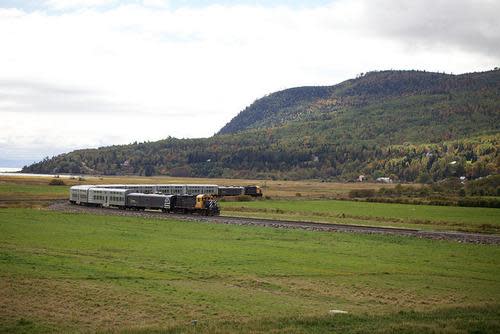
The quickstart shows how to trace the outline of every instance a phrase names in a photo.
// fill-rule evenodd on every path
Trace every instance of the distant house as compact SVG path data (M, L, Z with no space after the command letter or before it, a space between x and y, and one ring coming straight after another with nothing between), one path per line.
M377 182L384 183L390 183L394 182L389 178L391 177L380 177L376 179Z
M359 175L357 181L359 182L363 182L365 179L365 175Z

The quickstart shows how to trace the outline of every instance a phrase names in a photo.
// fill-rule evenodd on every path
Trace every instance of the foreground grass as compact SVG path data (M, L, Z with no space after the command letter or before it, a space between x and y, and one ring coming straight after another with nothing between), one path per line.
M345 315L314 317L302 317L258 320L244 323L228 322L219 323L215 326L210 324L194 325L190 328L186 326L177 327L167 330L158 329L136 330L130 331L130 333L237 333L245 332L258 333L370 333L497 333L500 329L500 308L474 307L463 307L420 312L404 311L387 315Z
M412 228L442 230L453 230L475 232L500 233L500 209L492 208L479 208L459 207L378 203L332 200L317 200L297 199L292 201L276 200L271 200L244 202L222 202L223 214L230 215L240 215L250 217L305 220L351 224L360 224L380 226L407 227Z
M498 320L500 291L500 247L423 240L403 237L314 232L133 218L60 213L29 209L0 209L0 330L7 332L95 331L160 332L299 332L378 332L473 331L494 332L500 329ZM329 315L331 309L345 310L350 314Z

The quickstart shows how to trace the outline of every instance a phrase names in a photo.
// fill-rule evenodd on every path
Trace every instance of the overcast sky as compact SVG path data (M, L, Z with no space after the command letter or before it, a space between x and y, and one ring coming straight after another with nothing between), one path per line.
M174 137L206 137L214 134L235 115L256 99L277 90L304 85L332 85L370 70L411 69L456 73L488 70L500 65L500 0L374 0L262 1L154 0L132 1L94 0L0 0L0 165L18 165L75 149Z

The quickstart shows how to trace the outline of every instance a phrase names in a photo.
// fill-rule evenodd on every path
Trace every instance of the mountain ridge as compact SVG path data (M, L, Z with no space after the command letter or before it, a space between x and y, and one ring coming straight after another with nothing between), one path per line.
M269 124L258 123L265 117L276 116L276 110L286 111L290 106L299 107L309 100L331 98L340 100L361 95L368 95L372 98L381 95L385 97L418 93L415 89L418 83L418 92L428 94L446 94L462 86L467 89L478 88L477 86L498 87L500 83L498 79L493 81L483 80L470 80L476 77L494 74L498 71L475 72L457 75L422 71L373 71L359 76L355 79L350 79L332 86L306 86L290 88L267 95L257 100L239 113L216 134L228 134L251 128L252 123L244 127L234 124L249 120L261 127ZM285 121L293 119L293 114L283 120ZM348 99L343 104L354 103ZM277 100L282 103L271 104ZM342 100L336 106L342 106ZM294 99L288 99L289 94ZM360 101L356 101L359 106ZM260 109L260 113L255 112ZM281 125L277 123L273 125Z

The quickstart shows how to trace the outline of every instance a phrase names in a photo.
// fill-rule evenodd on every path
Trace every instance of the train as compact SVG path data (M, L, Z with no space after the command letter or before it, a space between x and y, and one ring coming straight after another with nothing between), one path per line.
M158 210L171 213L197 213L203 215L220 215L220 209L214 196L207 194L199 194L195 195L181 194L142 193L134 189L112 188L104 188L100 186L84 185L80 185L71 187L69 200L71 204L104 207L113 207L124 210L144 210L149 209Z
M260 187L256 186L219 186L218 189L218 196L222 197L225 196L234 196L245 195L255 197L262 197L262 191Z
M198 213L204 215L220 215L220 210L216 199L219 197L245 195L257 197L262 196L262 192L259 186L226 186L195 184L115 184L111 185L77 185L70 188L69 200L71 204L106 207L115 207L120 209L139 210L151 209L160 210L164 212L187 213Z
M262 191L260 187L255 185L245 186L222 186L206 184L127 184L112 184L110 185L94 185L90 187L121 189L126 189L133 190L138 193L155 194L159 193L162 194L190 195L205 194L211 195L216 197L233 196L245 195L255 197L262 197Z

